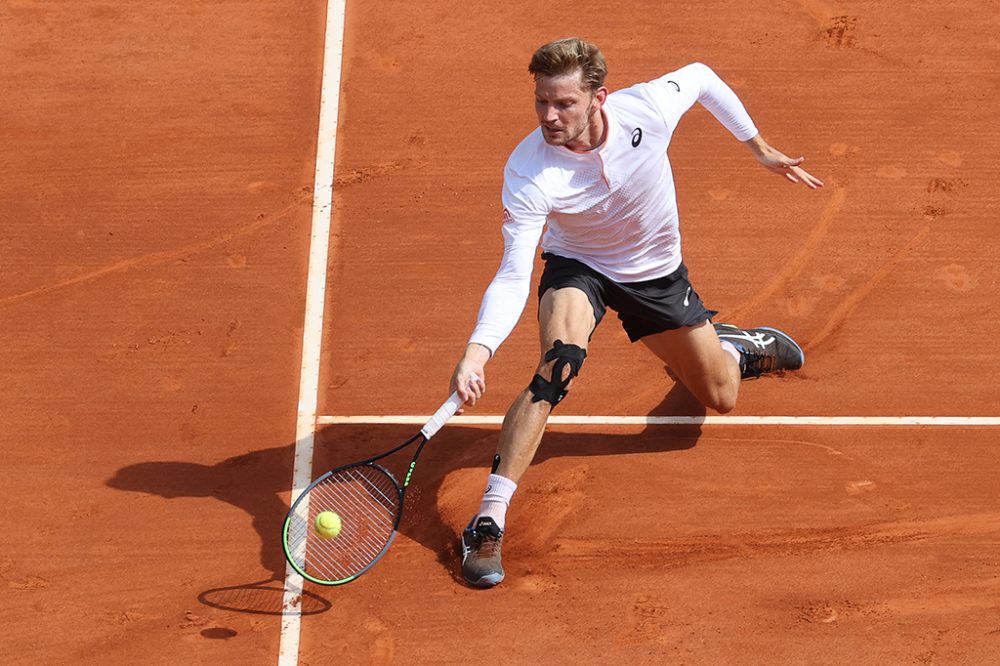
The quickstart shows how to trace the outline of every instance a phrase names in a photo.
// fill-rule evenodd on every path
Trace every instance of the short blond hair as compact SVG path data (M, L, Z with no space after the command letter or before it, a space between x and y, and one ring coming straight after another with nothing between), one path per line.
M603 86L607 73L605 58L597 46L576 37L572 37L554 41L539 47L533 55L528 69L537 82L538 78L573 74L580 70L584 88L594 92Z

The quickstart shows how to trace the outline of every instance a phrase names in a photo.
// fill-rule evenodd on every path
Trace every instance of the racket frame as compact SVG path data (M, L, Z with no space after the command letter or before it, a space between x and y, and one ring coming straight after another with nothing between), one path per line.
M356 579L365 573L385 555L396 536L405 506L405 494L420 454L427 443L458 409L463 403L456 392L443 404L418 433L391 449L361 461L345 464L327 472L312 482L295 500L286 515L282 530L282 546L287 561L294 570L305 579L317 584L327 586L343 585ZM289 529L294 519L301 518L297 513L299 505L308 498L312 489L333 475L349 469L359 467L372 467L378 469L388 477L398 492L399 502L391 532L382 548L373 559L358 572L339 580L332 581L311 575L299 566L289 547L288 538ZM376 462L411 445L420 440L408 467L402 485L389 470Z

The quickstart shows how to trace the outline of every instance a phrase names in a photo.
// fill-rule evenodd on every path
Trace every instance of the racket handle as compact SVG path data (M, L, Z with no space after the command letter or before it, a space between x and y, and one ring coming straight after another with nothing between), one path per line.
M462 405L464 402L456 390L448 399L435 413L423 427L420 433L428 440L432 437L440 430ZM473 381L477 380L479 376L473 375Z

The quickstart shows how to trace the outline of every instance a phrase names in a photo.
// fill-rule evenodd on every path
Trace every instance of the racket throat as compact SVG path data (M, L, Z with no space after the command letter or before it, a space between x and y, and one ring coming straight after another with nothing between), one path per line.
M414 459L410 464L406 473L403 484L402 483L404 490L408 486L412 475L415 468L416 462Z

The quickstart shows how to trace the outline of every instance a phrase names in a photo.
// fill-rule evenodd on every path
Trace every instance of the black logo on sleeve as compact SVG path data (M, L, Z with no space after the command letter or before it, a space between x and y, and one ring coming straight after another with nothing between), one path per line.
M632 132L632 137L631 144L633 148L638 147L641 142L643 134L641 128L637 128Z
M672 80L668 80L668 83L672 85L675 88L677 92L680 92L680 86L676 82Z

